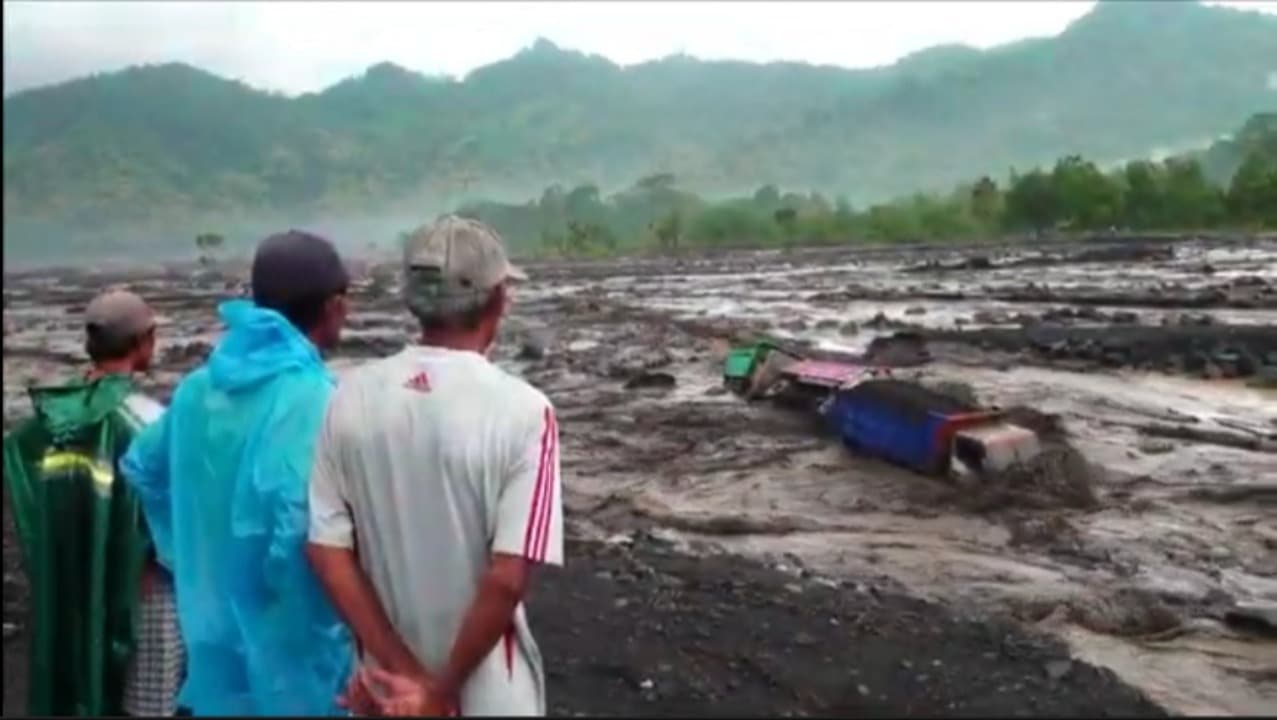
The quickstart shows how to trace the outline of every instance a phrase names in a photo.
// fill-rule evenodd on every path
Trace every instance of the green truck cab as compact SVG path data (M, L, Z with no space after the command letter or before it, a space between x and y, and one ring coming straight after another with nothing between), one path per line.
M788 360L802 359L797 355L769 341L760 341L753 344L732 348L729 352L724 363L723 380L726 387L734 393L741 395L748 395L756 381L758 373L774 351Z

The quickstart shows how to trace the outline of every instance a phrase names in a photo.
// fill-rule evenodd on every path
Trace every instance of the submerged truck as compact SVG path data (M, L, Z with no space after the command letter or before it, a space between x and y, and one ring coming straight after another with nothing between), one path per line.
M834 361L808 359L765 340L731 350L724 365L724 383L737 394L748 399L768 397L803 406L818 414L849 450L886 460L927 475L974 474L997 471L1034 458L1041 450L1037 434L1008 422L1000 410L979 408L914 382L892 377L890 368Z

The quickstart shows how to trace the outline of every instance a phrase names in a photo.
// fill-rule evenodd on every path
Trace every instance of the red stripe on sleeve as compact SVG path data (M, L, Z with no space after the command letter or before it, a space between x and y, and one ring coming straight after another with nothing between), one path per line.
M553 419L549 408L547 407L544 414L537 479L532 496L530 509L526 523L523 556L531 558L536 543L537 529L544 499L545 486L549 474L548 467L548 458Z
M557 420L551 412L548 417L552 430L550 436L550 449L547 464L547 481L545 485L545 491L546 497L540 510L542 518L535 559L539 562L544 562L548 547L548 542L552 527L553 503L555 491L555 485L558 478L558 435Z

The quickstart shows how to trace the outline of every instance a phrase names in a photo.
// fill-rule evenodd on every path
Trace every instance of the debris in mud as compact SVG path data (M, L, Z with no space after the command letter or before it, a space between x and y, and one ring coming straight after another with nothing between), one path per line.
M1277 453L1277 437L1263 437L1255 435L1246 435L1227 431L1197 428L1183 425L1145 424L1136 426L1137 431L1154 438L1187 441L1200 444L1210 444L1259 452Z
M1099 506L1099 500L1094 489L1101 468L1092 464L1078 450L1059 440L1044 444L1040 453L1029 461L1017 464L999 472L979 474L977 482L969 484L955 498L956 503L968 511L985 513L1014 508L1048 510L1064 508L1093 509Z
M1018 405L1010 407L1003 411L1004 417L1013 424L1034 431L1042 440L1062 440L1067 434L1059 415L1046 413L1034 408Z
M544 359L547 353L547 343L545 339L538 334L532 333L526 333L519 344L519 350L515 359L524 360L539 360Z
M863 357L859 360L866 364L897 368L918 366L930 362L931 356L924 338L917 332L901 331L888 336L875 337L869 344Z
M1149 439L1140 443L1138 447L1139 451L1147 455L1155 455L1166 454L1174 451L1175 447L1170 442L1161 440Z
M606 372L608 376L618 379L627 378L671 364L673 359L668 350L658 347L654 348L641 346L625 348L615 354L607 367Z
M1223 504L1252 503L1259 505L1277 507L1277 484L1247 484L1231 487L1195 487L1187 492L1187 496L1193 499ZM1277 550L1276 544L1273 550Z
M672 374L661 372L643 372L631 378L625 382L624 388L628 390L641 389L668 389L673 388L676 384L676 379Z
M1115 590L1083 598L1076 598L1068 603L1071 619L1078 624L1094 632L1126 637L1152 636L1164 633L1179 627L1183 622L1181 617L1153 593L1132 587L1120 587Z
M1242 325L1183 326L1159 327L1136 325L1113 325L1106 327L1087 327L1041 324L1025 328L929 329L919 332L934 348L939 344L964 344L991 350L1032 353L1024 356L1048 363L1063 361L1083 361L1094 366L1115 368L1130 367L1202 374L1213 364L1219 376L1243 377L1258 370L1260 365L1255 359L1277 351L1277 334L1271 327Z
M905 273L951 272L973 270L1028 268L1070 264L1144 262L1174 260L1174 246L1165 243L1149 244L1131 241L1094 248L1088 248L1066 254L1040 253L994 262L986 255L974 255L955 262L945 264L932 260L904 269Z
M945 380L930 384L929 387L936 392L953 399L965 406L974 407L979 405L978 397L972 385L966 382Z
M163 353L161 364L165 366L187 368L204 361L213 347L205 341L194 341L169 347Z
M1057 514L1044 517L1009 518L1007 524L1010 534L1009 545L1014 546L1047 546L1070 540L1076 541L1077 532L1066 518Z
M1238 603L1225 613L1225 621L1239 629L1277 639L1277 603L1253 603Z

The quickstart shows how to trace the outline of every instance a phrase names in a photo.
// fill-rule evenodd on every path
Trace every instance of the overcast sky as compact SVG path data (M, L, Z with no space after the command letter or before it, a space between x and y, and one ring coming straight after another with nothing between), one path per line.
M509 56L543 36L563 47L601 54L623 65L683 52L704 59L793 60L853 67L880 65L931 45L959 42L984 48L1026 37L1052 35L1091 9L1093 2L561 2L557 3L445 2L4 2L4 93L140 63L183 61L257 87L291 93L317 90L386 60L423 72L460 76L475 68ZM1277 1L1218 3L1277 12Z

